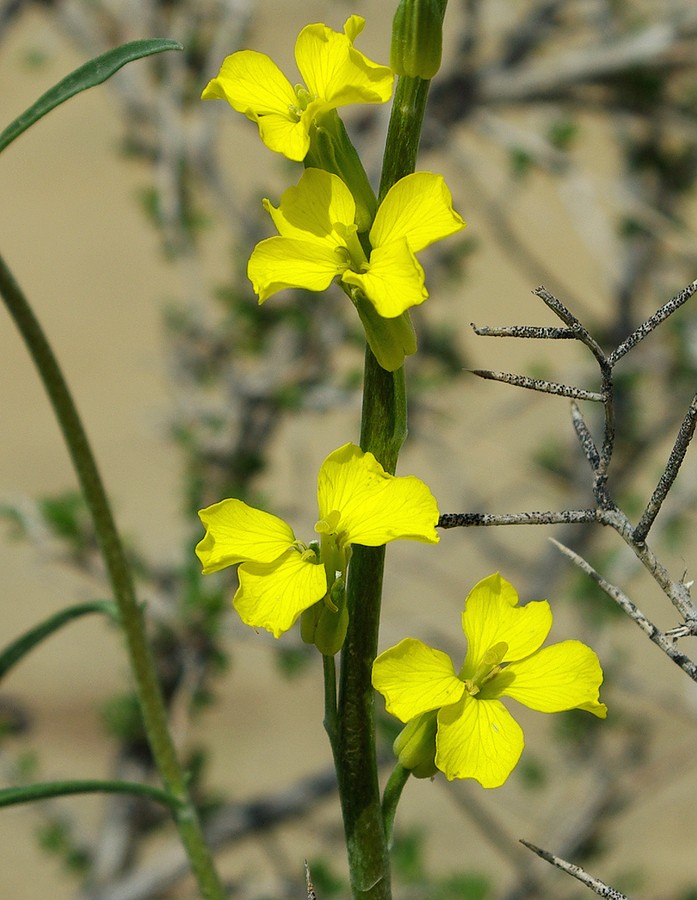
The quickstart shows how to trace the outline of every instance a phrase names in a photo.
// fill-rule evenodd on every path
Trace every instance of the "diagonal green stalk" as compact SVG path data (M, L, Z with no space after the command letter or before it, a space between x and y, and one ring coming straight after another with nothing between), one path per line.
M0 807L14 805L76 794L91 793L120 793L141 796L170 807L175 813L182 805L180 800L163 790L143 783L111 780L90 780L73 780L39 783L4 789L0 789Z
M143 610L136 597L130 570L98 469L79 415L61 370L46 337L27 300L4 260L0 255L0 293L23 339L40 375L68 447L81 487L90 510L118 608L149 744L157 767L168 794L179 802L174 817L202 896L208 900L223 900L225 893L203 835L197 813L189 795L184 774L179 764L168 726L166 710L146 632Z

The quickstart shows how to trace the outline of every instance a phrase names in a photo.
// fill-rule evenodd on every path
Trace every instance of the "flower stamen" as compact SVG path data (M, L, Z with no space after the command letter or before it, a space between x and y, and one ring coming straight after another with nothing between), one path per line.
M465 679L464 682L466 690L469 695L474 697L480 692L480 687L474 680L470 679Z
M294 89L298 101L300 113L305 110L315 97L314 98L303 84L295 84Z

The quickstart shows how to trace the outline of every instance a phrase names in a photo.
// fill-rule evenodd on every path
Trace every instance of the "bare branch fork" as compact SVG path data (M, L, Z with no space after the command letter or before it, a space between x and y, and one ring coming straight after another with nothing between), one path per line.
M555 542L559 549L599 584L663 651L697 682L697 665L675 649L675 642L678 638L697 634L697 609L690 596L691 582L672 579L646 543L646 538L677 476L697 426L697 394L693 399L680 427L664 470L637 524L633 525L612 499L608 487L608 473L614 449L615 429L613 368L618 362L691 298L697 290L696 279L673 297L628 336L608 356L579 320L560 301L541 286L533 291L564 324L561 328L514 326L499 328L472 325L475 333L482 336L580 341L593 355L600 370L600 390L596 391L511 373L473 370L480 377L540 392L571 398L571 419L579 443L592 472L595 507L554 511L538 511L509 514L465 513L445 513L440 516L438 526L442 528L530 524L541 525L597 523L612 527L632 550L678 611L684 623L665 633L659 631L618 588L606 581L584 560L572 551ZM578 405L580 399L602 403L604 410L602 442L598 447Z

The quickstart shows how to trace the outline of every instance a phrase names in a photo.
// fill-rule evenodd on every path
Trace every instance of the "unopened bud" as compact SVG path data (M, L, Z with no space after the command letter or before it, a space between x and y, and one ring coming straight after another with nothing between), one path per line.
M393 750L403 767L410 770L413 776L419 778L430 778L434 776L437 770L435 763L437 720L437 710L418 716L411 720L398 735L393 744Z
M390 62L392 68L396 74L430 80L440 68L442 53L442 29L444 6L442 0L400 0L393 22Z

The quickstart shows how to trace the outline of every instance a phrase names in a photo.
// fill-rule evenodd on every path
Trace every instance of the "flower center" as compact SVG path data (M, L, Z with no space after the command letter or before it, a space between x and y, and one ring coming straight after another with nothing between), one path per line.
M337 222L332 224L333 229L343 242L343 246L338 246L336 250L346 267L357 273L361 273L367 271L368 267L368 260L364 251L357 233L357 227L355 223L347 224Z
M508 651L508 643L501 641L491 646L482 656L471 678L467 678L463 679L467 692L472 696L476 696L480 691L483 686L494 678L501 672L503 659Z
M319 562L316 546L310 546L296 539L292 546L301 554L301 558L306 561L310 561L315 563Z
M314 98L303 84L297 84L294 86L294 90L297 100L297 105L289 105L289 111L294 118L299 121L303 112L305 111Z
M327 576L327 584L330 589L337 579L345 580L346 572L350 555L350 547L344 547L341 542L342 534L337 531L341 515L339 511L333 510L315 524L315 531L321 535L319 558L325 568Z

